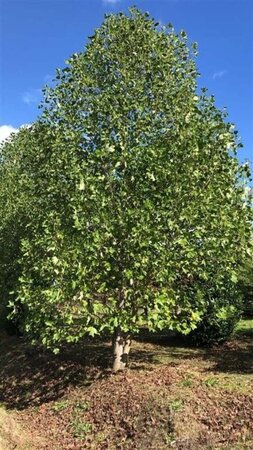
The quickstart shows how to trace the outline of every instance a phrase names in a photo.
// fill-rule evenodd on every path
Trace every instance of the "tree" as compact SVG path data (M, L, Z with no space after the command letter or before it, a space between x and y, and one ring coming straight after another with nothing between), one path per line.
M43 146L43 139L44 129L40 123L37 123L32 125L21 127L17 133L13 134L1 144L0 153L0 208L1 212L0 231L0 289L1 295L0 306L3 311L5 316L9 314L5 307L9 306L14 309L13 319L19 321L20 319L20 313L23 309L19 301L14 302L13 295L17 291L22 273L21 257L23 241L26 239L31 239L32 222L37 219L38 215L37 207L40 208L40 198L39 184L37 178L37 165L40 164L40 150Z
M30 234L26 226L32 217L31 210L32 197L28 195L28 186L32 186L31 172L31 168L28 151L29 147L34 148L34 144L32 138L31 128L24 127L20 129L17 134L12 134L10 138L1 144L0 155L0 208L1 212L0 229L0 290L1 294L0 305L4 321L8 313L6 308L11 299L10 293L18 286L18 279L21 274L21 269L19 265L19 258L21 255L21 240Z
M187 333L194 328L205 312L207 291L224 292L227 282L235 283L241 256L246 251L250 226L250 208L243 198L243 177L247 175L247 167L240 166L235 156L237 145L236 134L221 112L214 106L214 98L196 94L195 43L190 49L185 32L176 35L171 25L162 28L146 14L132 8L129 15L119 14L107 16L82 53L72 55L63 71L58 69L56 85L46 92L42 114L38 124L35 148L36 162L31 169L35 183L33 215L29 223L29 238L22 239L21 274L16 298L26 307L25 330L58 352L61 341L75 342L87 334L94 335L109 331L114 337L114 370L124 368L130 347L131 333L146 325L150 330L168 328Z
M247 317L253 317L253 257L252 252L249 252L246 259L243 262L241 270L239 274L238 281L239 281L238 285L243 297L243 302L242 307L243 311L243 315ZM251 236L251 249L253 246L253 240ZM252 193L250 190L249 194L252 195Z

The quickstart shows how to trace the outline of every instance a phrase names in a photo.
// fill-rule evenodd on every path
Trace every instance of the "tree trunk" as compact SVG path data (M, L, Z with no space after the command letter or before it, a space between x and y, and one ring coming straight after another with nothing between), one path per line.
M130 351L131 345L131 339L130 335L127 335L123 333L118 330L115 334L113 341L113 371L116 372L120 370L124 370L128 362L128 356Z

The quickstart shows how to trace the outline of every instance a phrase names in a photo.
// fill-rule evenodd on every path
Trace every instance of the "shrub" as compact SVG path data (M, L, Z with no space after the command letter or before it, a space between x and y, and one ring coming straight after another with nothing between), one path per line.
M234 332L235 328L240 316L240 309L233 305L226 305L218 308L210 307L204 316L202 320L195 330L190 333L189 337L193 344L200 346L210 346L214 344L219 344L224 342L230 338Z

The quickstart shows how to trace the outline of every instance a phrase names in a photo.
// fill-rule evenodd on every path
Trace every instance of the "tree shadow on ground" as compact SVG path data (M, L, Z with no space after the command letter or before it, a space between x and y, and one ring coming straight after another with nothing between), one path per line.
M0 344L0 402L4 404L7 408L23 409L29 406L38 406L46 402L56 400L64 395L72 387L78 385L89 385L93 380L97 378L108 364L110 350L109 346L100 344L94 345L89 342L85 345L73 346L67 346L62 353L56 356L52 352L46 351L37 347L30 347L23 339L11 337L3 340Z
M205 360L212 361L213 365L211 369L213 371L225 373L242 374L253 374L253 339L246 334L239 333L241 334L236 337L237 338L221 346L214 347L205 352Z
M6 408L22 410L32 406L39 406L44 403L55 401L66 395L72 388L78 386L87 387L99 378L110 376L111 372L112 353L110 343L99 340L91 339L86 339L78 344L74 345L65 345L60 355L55 355L51 352L38 347L31 347L23 338L11 337L5 337L0 342L0 401ZM133 357L133 361L138 362L139 366L143 363L150 363L154 358L154 351L139 351Z
M86 388L100 378L111 376L111 347L109 341L104 341L92 339L87 339L78 344L65 346L63 350L58 356L37 347L31 347L23 338L11 337L5 338L0 340L0 402L7 408L21 410L30 407L39 406L44 403L55 401L68 394L70 390L77 386ZM179 365L185 360L192 361L196 364L203 362L208 365L205 370L227 373L249 374L253 373L253 340L246 332L239 335L232 341L224 345L207 349L197 349L187 345L185 340L162 334L156 335L152 334L140 335L134 345L130 357L130 364L131 370L153 370L154 365L166 363L174 366Z
M196 347L195 345L191 344L187 337L178 336L163 332L159 333L153 333L143 332L138 340L145 342L156 344L164 348L168 348L168 355L171 359L180 361L185 360L196 360L210 363L210 367L206 370L217 372L240 374L253 374L253 331L252 326L248 328L245 328L237 332L234 338L226 343L209 347Z

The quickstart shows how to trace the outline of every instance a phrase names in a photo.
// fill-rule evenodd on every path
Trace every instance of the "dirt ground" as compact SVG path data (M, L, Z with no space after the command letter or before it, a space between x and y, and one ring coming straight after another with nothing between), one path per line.
M169 449L186 450L228 450L253 449L253 321L243 321L235 338L228 343L211 349L196 349L166 336L147 336L134 341L128 369L123 373L113 374L110 369L111 348L109 342L88 340L78 345L66 347L60 355L55 356L48 352L31 346L22 338L1 336L0 349L0 450L147 450L165 450Z

